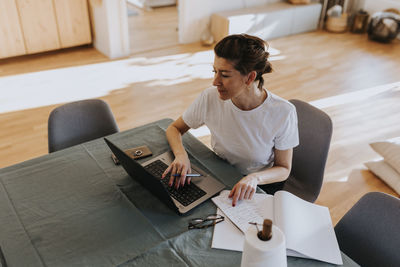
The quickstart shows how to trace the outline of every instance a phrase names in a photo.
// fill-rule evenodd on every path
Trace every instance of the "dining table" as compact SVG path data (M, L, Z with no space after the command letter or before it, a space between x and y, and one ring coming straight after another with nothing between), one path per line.
M0 230L1 266L240 266L242 252L212 248L213 227L202 229L188 229L188 222L194 218L203 218L216 212L216 205L209 199L184 215L177 214L134 179L128 175L121 165L116 165L111 158L111 151L102 138L100 138L0 169ZM192 162L209 174L214 176L229 189L243 176L238 170L222 159L190 133L185 133L182 138L184 146ZM124 149L145 145L149 147L153 157L170 150L164 131L173 120L162 119L144 125L110 135L106 138ZM334 266L325 262L295 257L287 257L287 266ZM359 266L342 252L343 266ZM137 160L143 162L151 158Z

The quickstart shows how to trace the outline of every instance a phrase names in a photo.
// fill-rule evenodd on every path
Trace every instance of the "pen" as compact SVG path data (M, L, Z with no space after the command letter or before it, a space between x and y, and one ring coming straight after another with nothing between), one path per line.
M196 173L192 173L194 174L186 174L186 177L199 177L203 175ZM172 176L176 177L180 177L182 175L180 174L175 174Z

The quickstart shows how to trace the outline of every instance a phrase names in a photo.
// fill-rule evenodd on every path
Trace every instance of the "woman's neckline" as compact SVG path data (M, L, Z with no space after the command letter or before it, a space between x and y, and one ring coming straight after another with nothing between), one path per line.
M252 108L248 109L243 109L239 107L234 103L232 99L229 100L233 107L237 110L243 112L250 112L256 110L265 104L270 97L270 95L266 89L264 87L263 89L263 100L259 104Z

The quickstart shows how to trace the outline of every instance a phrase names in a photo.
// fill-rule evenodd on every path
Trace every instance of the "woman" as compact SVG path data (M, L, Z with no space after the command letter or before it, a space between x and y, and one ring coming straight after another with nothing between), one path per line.
M189 158L183 146L181 136L191 128L197 128L205 124L210 129L212 147L215 153L239 169L245 176L234 186L229 195L232 199L232 205L235 206L238 200L251 199L255 192L257 185L270 184L286 180L291 170L292 148L298 145L297 117L295 107L289 102L267 91L264 87L264 81L262 75L272 71L271 65L268 59L269 54L266 50L266 43L257 37L242 34L228 36L221 40L214 48L215 56L213 68L214 74L213 87L204 90L201 94L182 115L167 128L166 135L171 148L175 156L175 161L164 171L163 178L171 173L169 183L171 187L175 181L175 187L184 186L185 182L190 183L190 178L185 175L191 172Z

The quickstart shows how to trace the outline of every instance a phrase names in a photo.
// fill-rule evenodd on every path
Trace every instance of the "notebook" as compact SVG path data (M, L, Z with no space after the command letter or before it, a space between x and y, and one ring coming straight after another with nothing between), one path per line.
M181 187L177 190L173 187L168 186L169 176L161 180L161 175L172 162L174 158L172 151L168 151L141 164L127 155L123 150L118 147L106 138L104 138L106 143L114 154L118 159L126 172L165 204L172 209L180 214L186 213L213 196L225 188L223 184L213 177L209 175L192 163L191 165L192 173L197 173L201 175L200 177L191 177L191 183Z
M242 251L244 242L244 234L249 227L255 227L248 222L255 222L262 225L264 219L268 218L272 220L274 224L280 228L284 234L286 239L287 255L296 257L309 258L339 265L343 264L340 251L331 220L330 214L328 208L308 202L286 191L277 191L274 196L266 194L260 194L256 193L251 200L242 200L234 207L232 207L232 199L228 197L229 191L224 190L219 196L212 199L219 209L217 213L227 217L225 221L215 225L212 243L212 248Z

